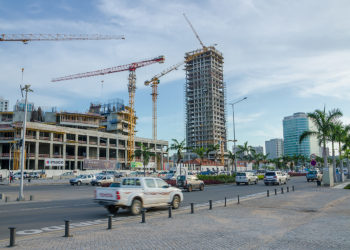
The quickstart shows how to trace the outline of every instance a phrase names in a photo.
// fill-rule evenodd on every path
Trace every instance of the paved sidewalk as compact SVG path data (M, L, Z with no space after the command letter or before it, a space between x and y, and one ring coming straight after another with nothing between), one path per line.
M173 218L169 219L166 211L154 215L146 214L146 224L140 223L140 216L132 217L128 220L114 222L112 230L106 230L106 225L96 225L88 227L72 229L73 238L62 238L63 232L59 231L40 235L18 238L17 246L12 249L185 249L306 249L350 249L349 225L350 219L350 192L346 190L325 188L314 188L308 191L299 191L259 198L247 200L242 200L240 206L231 201L226 208L221 204L216 204L211 211L208 207L196 208L194 214L190 214L188 209L173 211ZM8 241L0 241L0 248L8 245Z

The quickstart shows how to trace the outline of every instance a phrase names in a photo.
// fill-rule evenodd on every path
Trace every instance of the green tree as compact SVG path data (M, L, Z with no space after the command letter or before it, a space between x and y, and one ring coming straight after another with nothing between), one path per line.
M193 153L197 154L200 159L200 169L202 170L201 168L204 157L205 157L206 149L202 147L198 148L193 149Z
M142 157L143 164L144 170L144 176L146 176L146 170L145 172L146 164L147 166L150 160L150 157L155 155L154 153L149 150L151 149L147 147L143 144L141 144L141 149L139 149L135 150L135 156L140 157Z
M324 107L324 110L316 110L311 113L306 114L315 124L316 130L312 130L304 131L301 135L299 139L299 144L304 140L310 136L316 136L319 142L319 145L323 145L323 152L324 168L327 168L328 164L327 162L326 147L326 143L330 135L331 131L331 126L338 118L342 116L342 112L338 109L333 109L327 113ZM330 185L333 186L333 168L329 166L329 175Z
M233 170L235 162L236 156L236 154L232 153L229 149L228 151L228 159L230 159L232 163L232 167L231 172ZM235 167L235 171L236 173L236 169Z
M170 150L175 150L177 153L177 164L180 163L183 157L183 150L188 149L189 149L189 148L185 146L185 138L184 140L180 142L175 139L172 139L173 143L170 146Z
M345 126L339 121L338 122L334 124L332 131L334 134L335 139L338 143L339 155L339 163L341 171L342 174L343 172L343 167L342 148L342 143L346 144L345 143L350 130L350 126L349 125ZM343 177L341 174L341 181L345 181L342 179Z
M237 149L237 154L241 160L247 160L249 163L252 159L252 153L255 152L255 151L252 146L249 146L247 141L243 145L239 145L237 146L238 150Z

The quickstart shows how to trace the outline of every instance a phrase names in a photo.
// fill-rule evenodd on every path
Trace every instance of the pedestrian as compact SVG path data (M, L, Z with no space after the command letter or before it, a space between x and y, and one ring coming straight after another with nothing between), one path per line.
M10 179L10 183L12 183L13 179L13 172L11 170L9 178Z

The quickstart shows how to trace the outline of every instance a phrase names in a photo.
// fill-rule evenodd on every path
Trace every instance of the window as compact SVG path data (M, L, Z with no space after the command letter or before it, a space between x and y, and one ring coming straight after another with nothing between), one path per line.
M237 173L237 176L246 176L246 173Z
M141 186L141 184L140 179L136 179L136 186Z
M153 179L145 179L146 186L149 188L156 188L156 185Z
M135 179L131 178L129 179L124 179L123 181L123 185L130 185L128 186L133 185L134 187L135 183Z
M169 186L168 185L166 182L160 179L156 179L156 181L158 188L161 188Z

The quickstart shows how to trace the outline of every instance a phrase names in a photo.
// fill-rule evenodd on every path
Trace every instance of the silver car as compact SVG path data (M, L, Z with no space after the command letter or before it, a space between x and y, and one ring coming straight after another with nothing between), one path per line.
M88 174L84 175L80 175L75 178L71 179L70 180L70 184L73 185L79 185L84 184L88 185L91 181L95 179L95 176L91 174Z
M238 172L236 175L235 180L237 185L241 185L239 184L243 183L247 185L253 184L257 184L258 182L258 177L252 172Z

